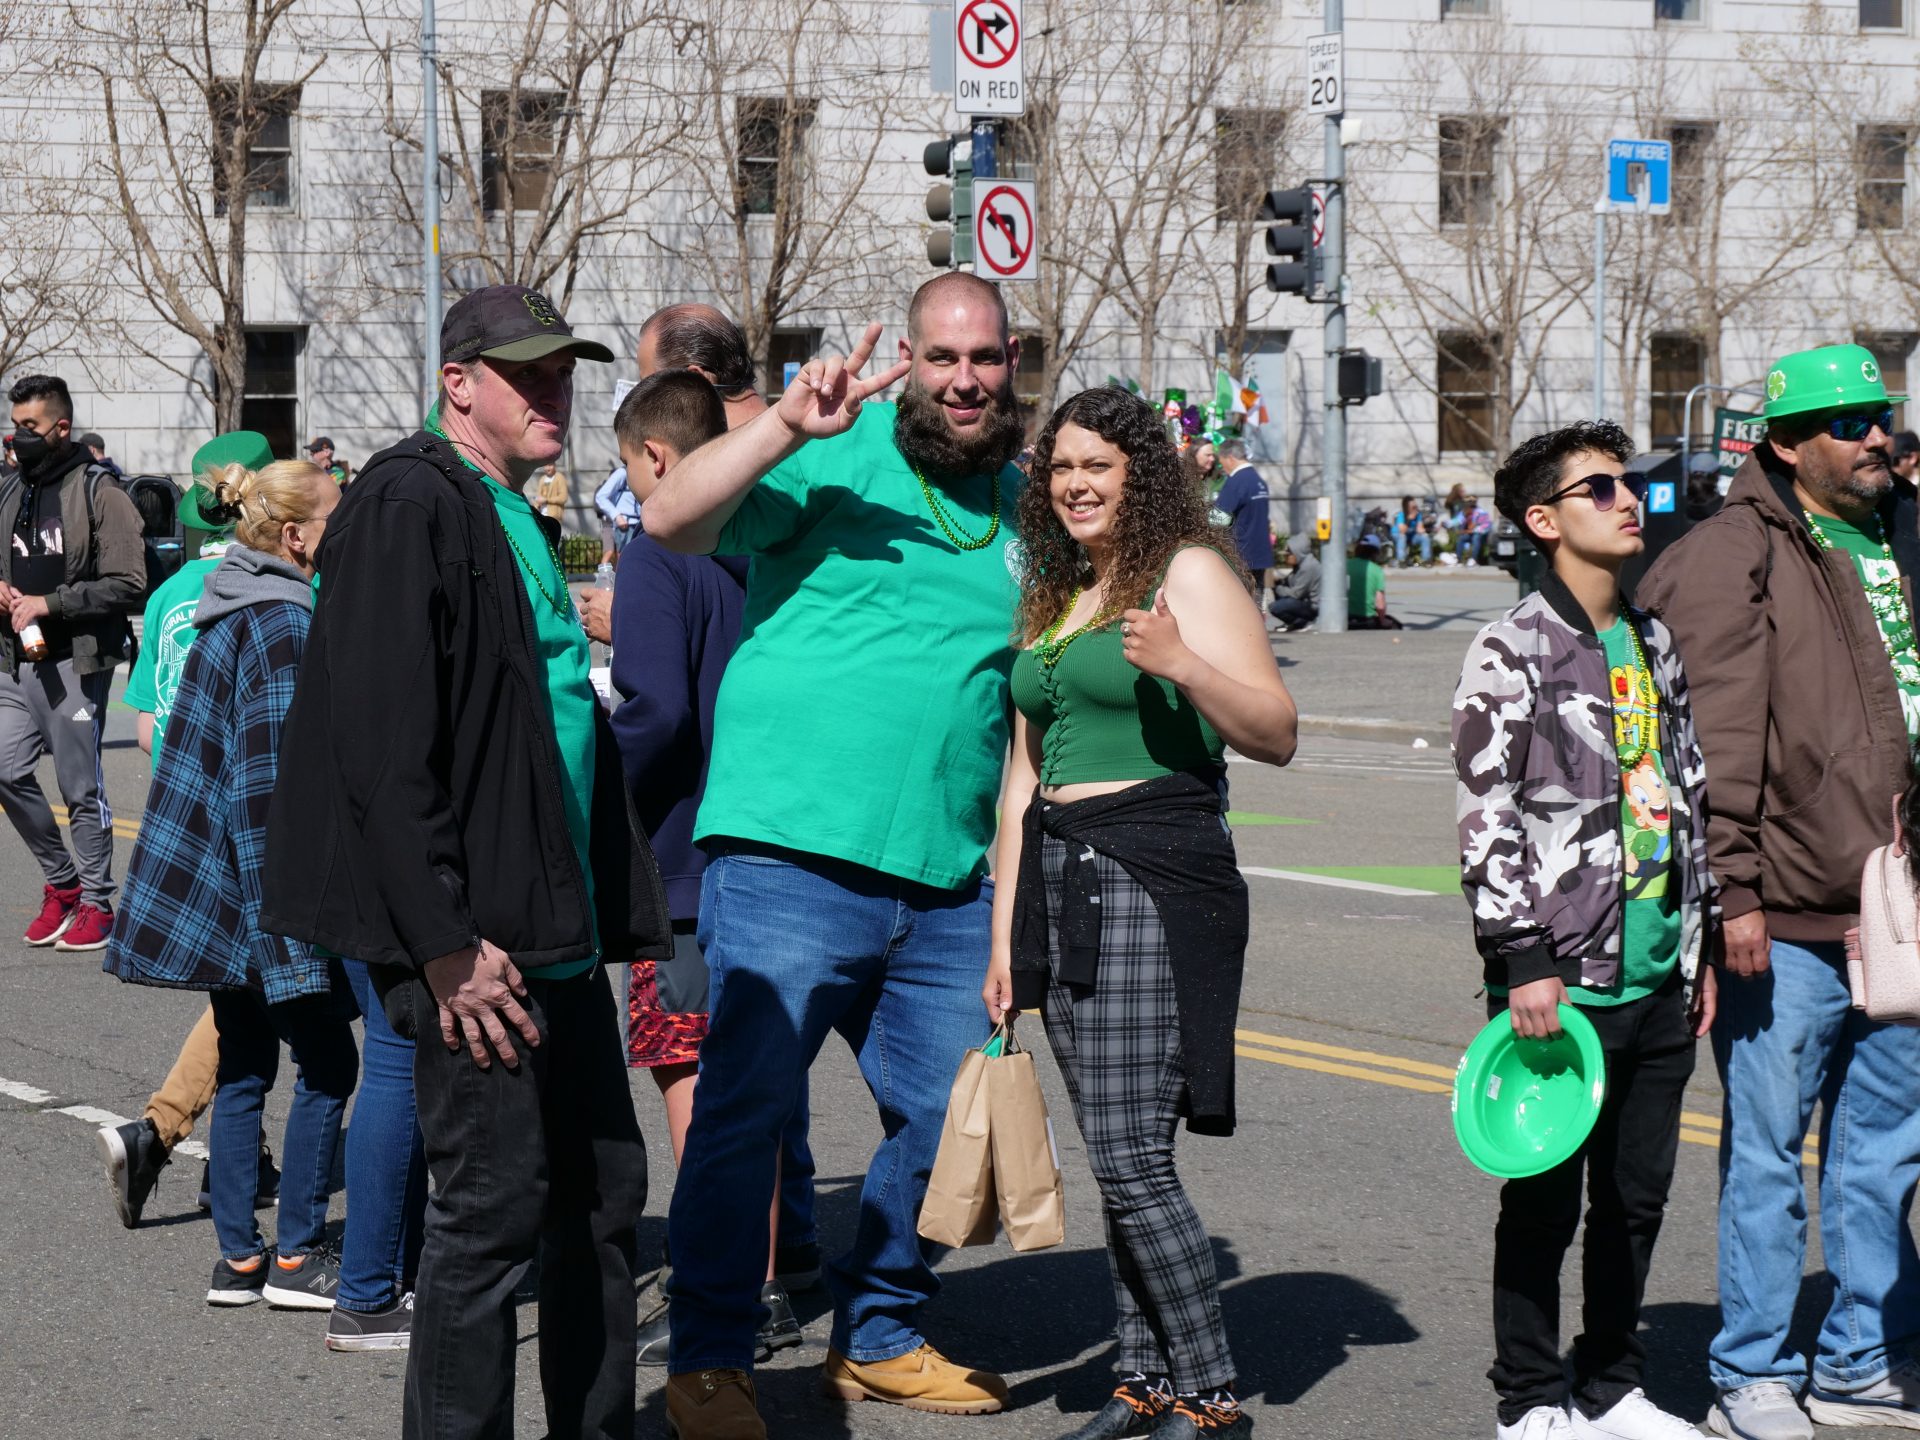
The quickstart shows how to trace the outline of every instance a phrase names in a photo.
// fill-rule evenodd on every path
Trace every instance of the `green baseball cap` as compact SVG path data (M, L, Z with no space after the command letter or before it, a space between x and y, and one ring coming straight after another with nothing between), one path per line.
M1906 396L1888 396L1877 360L1865 346L1842 343L1791 353L1779 358L1766 375L1764 414L1768 420L1817 411L1884 406L1905 401Z
M1561 1003L1558 1012L1561 1034L1547 1040L1516 1037L1508 1012L1495 1015L1468 1047L1457 1068L1452 1099L1455 1136L1468 1159L1488 1174L1508 1179L1545 1173L1575 1154L1594 1128L1605 1094L1604 1048L1591 1021L1570 1004Z
M200 498L205 492L199 478L230 465L237 464L256 471L274 462L270 443L265 436L257 432L243 430L221 434L200 447L192 457L191 468L194 478L187 487L177 507L177 516L185 526L217 533L231 528L231 522L217 521L205 515L200 508Z

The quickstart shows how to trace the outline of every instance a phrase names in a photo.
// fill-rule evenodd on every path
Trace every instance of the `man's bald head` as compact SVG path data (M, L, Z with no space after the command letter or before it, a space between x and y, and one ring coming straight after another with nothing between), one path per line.
M663 307L648 318L641 327L637 350L638 367L643 378L665 370L690 369L703 374L725 398L757 390L755 370L745 336L738 326L715 306L696 303L682 303Z
M929 317L947 311L984 305L990 307L997 317L999 335L1003 340L1009 335L1009 314L998 286L976 276L960 272L951 272L929 279L914 294L908 307L907 322L909 340L917 348L922 342Z

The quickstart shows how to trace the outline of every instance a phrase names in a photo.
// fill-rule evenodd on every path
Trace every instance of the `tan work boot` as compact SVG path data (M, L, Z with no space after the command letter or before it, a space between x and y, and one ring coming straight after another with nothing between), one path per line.
M754 1382L746 1372L736 1369L717 1369L670 1375L665 1392L669 1434L679 1440L766 1440L767 1430L758 1412Z
M946 1414L987 1414L1002 1411L1008 1398L1006 1383L995 1373L971 1369L948 1360L927 1343L919 1349L883 1362L856 1363L830 1348L822 1375L823 1394L848 1402L872 1400L896 1404L915 1410Z

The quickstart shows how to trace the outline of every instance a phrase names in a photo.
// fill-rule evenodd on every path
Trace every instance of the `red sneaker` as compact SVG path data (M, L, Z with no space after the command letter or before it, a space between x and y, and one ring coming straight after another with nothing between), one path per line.
M49 884L45 886L43 906L37 918L30 924L23 937L25 943L34 946L44 946L52 943L66 932L73 922L79 907L81 887L57 888Z
M97 951L105 948L113 928L114 917L109 909L81 903L76 906L70 923L64 930L54 947L57 951L66 952Z

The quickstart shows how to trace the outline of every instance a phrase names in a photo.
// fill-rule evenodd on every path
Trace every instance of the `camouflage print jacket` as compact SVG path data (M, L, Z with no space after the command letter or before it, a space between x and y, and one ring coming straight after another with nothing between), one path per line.
M1515 986L1558 975L1567 986L1613 987L1620 975L1624 910L1624 852L1621 821L1622 788L1604 650L1584 610L1550 571L1540 591L1482 630L1468 652L1455 702L1452 729L1464 891L1469 902L1487 985ZM1635 625L1660 695L1660 746L1669 781L1673 866L1682 915L1681 970L1690 986L1711 926L1717 923L1717 892L1706 861L1706 783L1684 675L1668 628L1645 612L1623 605L1624 616Z

